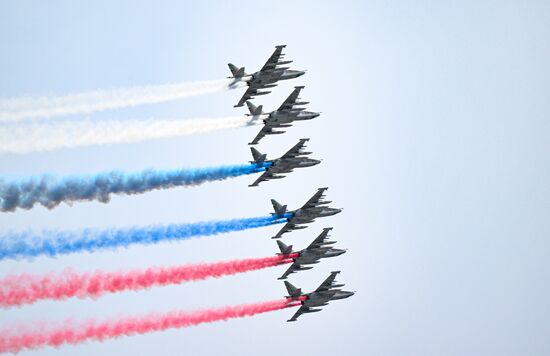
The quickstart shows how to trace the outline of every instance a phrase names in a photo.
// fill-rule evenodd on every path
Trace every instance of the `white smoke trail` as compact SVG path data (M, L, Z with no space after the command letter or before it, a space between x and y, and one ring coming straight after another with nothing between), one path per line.
M22 154L37 151L46 151L64 148L71 148L85 146L139 142L148 140L184 136L188 135L242 127L257 124L259 121L251 121L249 117L241 116L231 117L192 119L160 120L156 119L138 120L126 120L98 121L90 119L75 121L9 124L0 126L0 152L7 153L17 153Z
M240 85L231 85L232 79L221 80L145 86L93 91L57 96L0 98L0 122L11 122L29 119L40 119L58 116L76 114L84 114L111 109L130 107L146 104L151 104L175 100L193 96L217 92L237 87Z

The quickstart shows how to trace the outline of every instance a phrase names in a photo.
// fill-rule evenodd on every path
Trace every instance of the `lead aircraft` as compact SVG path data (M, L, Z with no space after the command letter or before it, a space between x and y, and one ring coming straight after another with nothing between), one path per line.
M271 88L277 86L277 81L284 80L293 79L305 74L305 71L291 70L286 65L293 62L290 60L282 60L285 55L281 52L287 45L278 45L273 53L261 69L253 74L247 74L244 67L239 68L230 62L228 65L232 75L228 79L234 79L230 86L233 86L240 82L246 82L248 87L244 94L235 107L243 106L246 101L260 95L266 95L272 91L261 91L261 89Z

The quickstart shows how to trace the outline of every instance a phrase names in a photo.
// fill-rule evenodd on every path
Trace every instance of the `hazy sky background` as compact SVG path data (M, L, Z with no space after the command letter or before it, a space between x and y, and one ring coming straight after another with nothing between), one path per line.
M270 197L297 208L319 187L330 186L327 197L345 212L285 236L284 242L303 249L326 226L334 226L332 235L349 253L316 265L315 269L291 276L290 281L306 290L314 289L331 270L343 270L338 280L357 293L354 297L328 305L323 312L302 316L297 323L285 323L295 310L285 310L248 318L107 341L24 352L20 355L201 355L279 355L283 352L312 355L548 355L550 351L550 97L550 3L543 1L457 1L371 2L325 1L232 2L108 1L81 2L63 1L1 1L0 6L0 96L63 94L89 90L226 78L228 61L258 71L277 44L287 44L286 53L294 68L309 70L303 77L281 84L269 95L254 100L268 110L276 109L295 85L306 85L301 96L312 103L307 108L323 113L317 120L296 124L287 134L266 138L257 148L275 158L303 137L309 137L312 157L324 159L321 165L297 171L284 179L248 188L256 176L129 197L114 197L109 204L81 203L48 211L44 208L0 214L0 234L13 229L108 227L258 216L271 212ZM248 143L258 130L251 128L136 144L84 148L23 155L0 155L0 175L92 173L117 169L133 172L148 168L175 168L244 163L250 159ZM286 266L214 280L112 295L95 300L68 300L0 310L0 327L40 320L86 319L271 300L287 293L278 278ZM68 266L80 271L141 267L268 256L276 252L276 243L269 238L279 227L265 228L154 246L17 261L0 261L0 273L60 271ZM87 115L90 119L179 118L230 116L247 112L245 108L233 108L243 91L238 90L161 104Z

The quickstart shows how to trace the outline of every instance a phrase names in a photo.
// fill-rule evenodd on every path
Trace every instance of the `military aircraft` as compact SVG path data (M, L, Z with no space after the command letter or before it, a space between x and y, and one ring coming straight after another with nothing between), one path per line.
M317 192L300 208L296 210L287 212L287 206L279 203L274 199L271 200L275 213L271 213L274 216L287 218L287 222L279 232L271 238L280 238L284 233L295 230L306 228L308 226L300 226L315 221L316 218L330 216L340 213L343 209L330 208L325 205L332 203L329 201L322 201L325 191L329 189L327 187L323 188L318 188Z
M312 152L304 152L305 144L310 139L300 139L298 143L294 146L281 157L273 160L266 160L266 155L260 153L256 148L250 147L254 160L249 162L260 167L267 167L264 173L251 184L248 186L258 186L259 182L275 179L280 179L285 177L284 173L291 173L295 168L310 167L318 164L322 161L305 157Z
M347 251L343 249L338 249L328 246L337 242L335 241L327 241L329 236L328 233L332 230L332 226L328 228L324 228L322 233L305 249L295 252L292 250L292 246L288 246L279 240L276 241L280 250L280 255L288 255L298 253L297 257L293 258L293 262L290 266L279 279L286 279L287 276L298 271L308 270L314 268L311 266L304 266L306 265L317 264L321 258L329 258L339 256Z
M309 102L300 102L299 93L305 86L296 86L292 93L287 98L278 109L269 113L263 113L263 105L256 106L249 101L245 101L251 114L245 114L253 118L249 121L252 123L262 120L264 125L258 134L249 144L252 145L257 144L264 136L268 135L281 134L285 132L284 130L276 131L274 129L286 128L292 126L292 122L297 121L309 120L318 117L320 113L305 111L305 109L297 106L309 104Z
M252 74L247 74L244 67L240 68L230 63L228 65L232 74L228 79L234 79L231 85L232 86L240 82L246 82L248 87L244 94L235 107L240 107L248 100L256 96L269 94L271 91L259 91L262 89L271 88L277 86L277 82L281 80L286 80L296 78L304 74L306 71L290 70L286 65L293 62L281 60L284 55L282 51L287 45L278 45L273 53L263 67L259 71Z
M294 300L300 301L301 305L297 312L287 321L289 322L296 321L298 317L304 313L311 313L321 311L323 308L317 308L327 305L329 301L348 298L356 293L349 291L344 291L340 289L345 284L338 284L335 280L336 275L340 273L340 271L333 271L329 276L315 291L308 293L302 293L301 289L295 287L287 281L284 282L289 294L287 298Z

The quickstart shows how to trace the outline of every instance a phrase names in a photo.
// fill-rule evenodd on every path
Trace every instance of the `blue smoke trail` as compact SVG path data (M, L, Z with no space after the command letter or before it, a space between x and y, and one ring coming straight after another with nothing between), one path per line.
M185 224L171 224L162 226L156 225L144 227L136 227L121 229L108 229L104 230L86 229L78 232L46 230L39 236L31 232L9 233L0 237L0 260L9 258L32 257L43 255L54 256L85 251L90 252L103 249L112 249L120 247L127 247L134 244L153 244L165 241L185 240L193 237L206 236L267 226L286 222L290 214L259 217Z
M103 173L92 176L71 176L60 179L45 175L45 176L7 183L0 180L0 211L5 212L15 211L15 208L30 209L36 204L40 204L51 210L62 202L89 201L95 200L105 203L109 202L111 194L138 194L157 189L166 189L181 186L189 186L198 185L208 181L220 180L263 171L272 163L266 162L261 165L255 164L225 166L208 168L161 171L149 170L133 174L127 174L117 171Z

